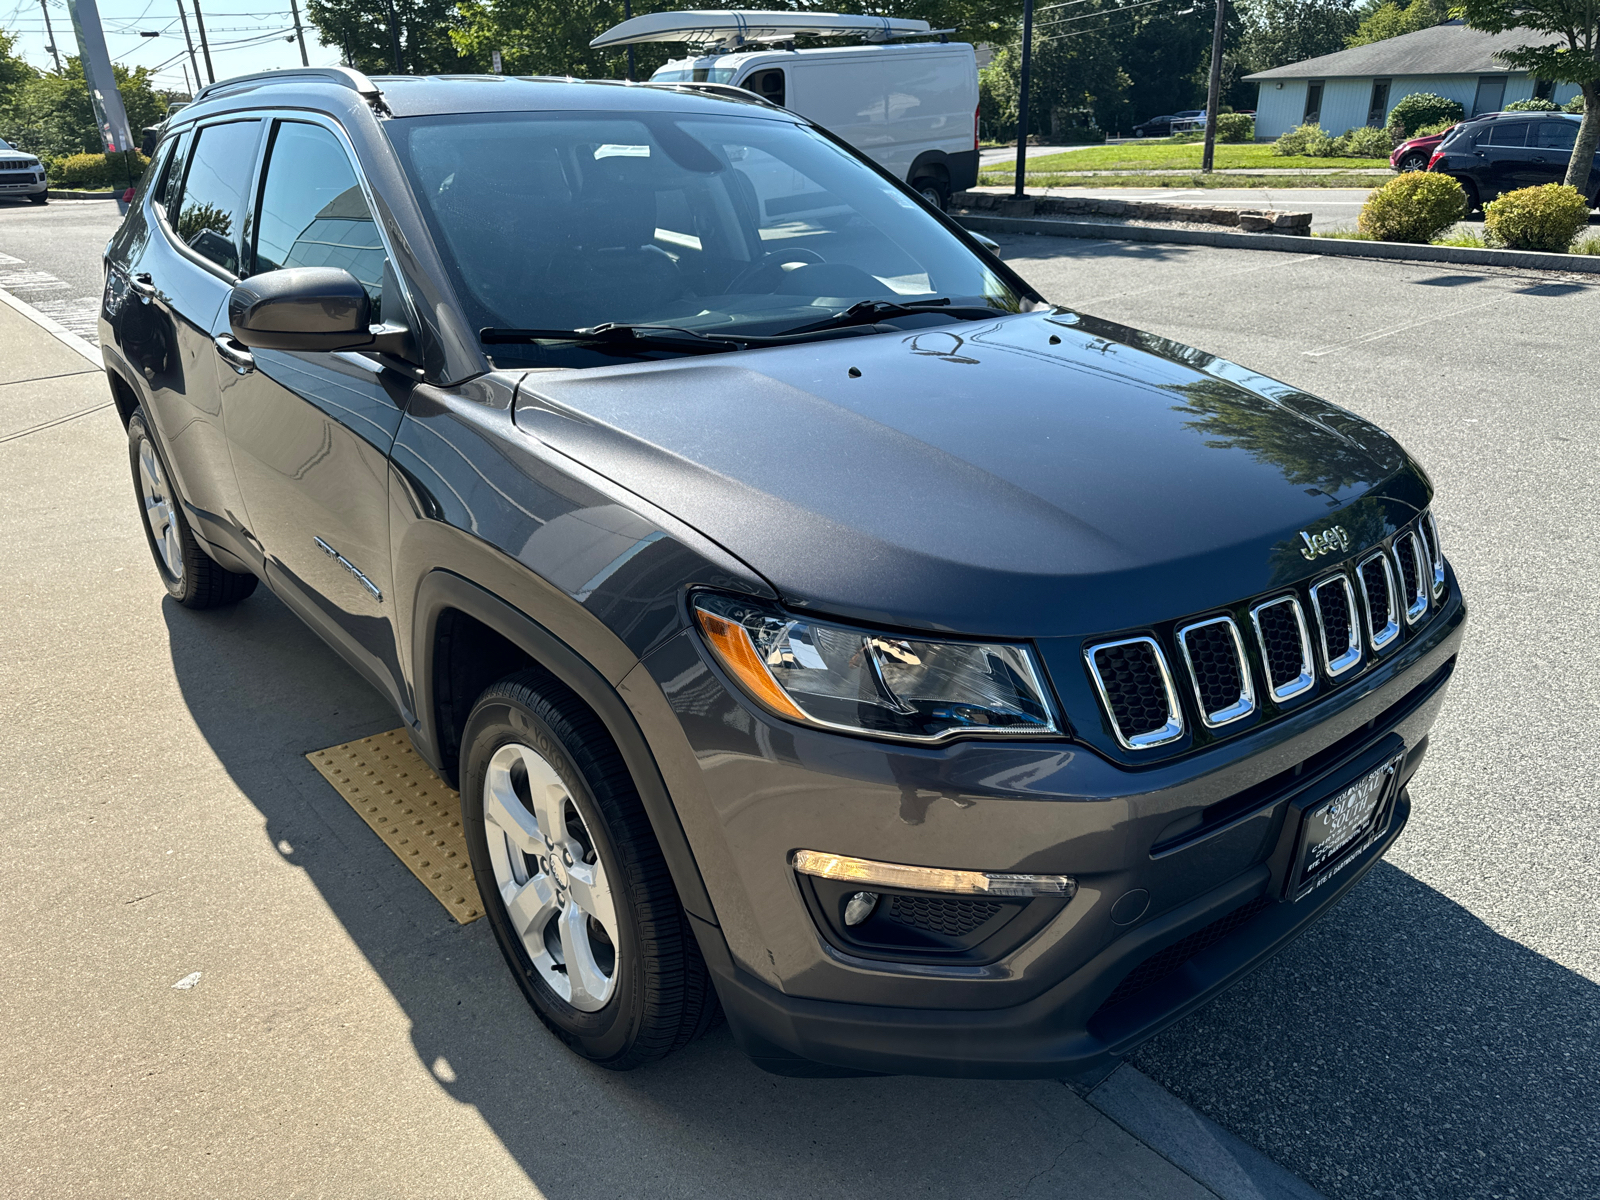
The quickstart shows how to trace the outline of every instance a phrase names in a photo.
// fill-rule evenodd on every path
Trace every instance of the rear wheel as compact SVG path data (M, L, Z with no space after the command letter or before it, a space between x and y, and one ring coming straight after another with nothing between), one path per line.
M912 187L930 204L941 211L947 210L949 199L949 187L944 181L935 177L924 176L913 182Z
M489 688L475 704L463 735L461 786L463 826L487 918L513 974L539 1019L571 1049L603 1066L623 1071L660 1058L704 1033L717 1011L714 989L630 774L600 721L569 690L541 670L515 675Z
M1453 176L1461 187L1466 197L1466 212L1470 214L1481 211L1482 204L1477 186L1471 179Z
M1430 159L1429 155L1419 151L1414 151L1407 154L1400 159L1397 169L1402 173L1425 170Z
M142 408L136 409L128 424L130 462L144 529L158 572L171 597L186 607L200 609L224 606L240 601L256 590L257 576L229 571L210 557L194 538L168 467L148 427Z

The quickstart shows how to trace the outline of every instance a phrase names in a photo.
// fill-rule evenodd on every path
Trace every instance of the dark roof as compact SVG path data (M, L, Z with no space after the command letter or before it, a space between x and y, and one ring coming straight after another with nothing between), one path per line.
M1547 44L1554 36L1527 29L1490 33L1470 28L1456 20L1433 27L1245 76L1248 81L1314 78L1489 74L1509 72L1512 68L1494 57L1495 52L1530 44Z

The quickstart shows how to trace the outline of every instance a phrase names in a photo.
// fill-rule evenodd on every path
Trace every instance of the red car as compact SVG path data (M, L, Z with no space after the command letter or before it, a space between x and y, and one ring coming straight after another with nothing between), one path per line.
M1401 143L1391 154L1390 161L1392 168L1399 172L1419 171L1428 169L1429 162L1434 152L1450 130L1414 138Z

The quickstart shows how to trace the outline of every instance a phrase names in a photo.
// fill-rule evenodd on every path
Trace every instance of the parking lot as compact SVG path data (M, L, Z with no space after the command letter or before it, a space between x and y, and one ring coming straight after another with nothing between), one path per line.
M1211 1194L1056 1082L774 1079L748 1065L723 1028L659 1066L618 1077L572 1058L531 1018L483 922L458 927L304 760L305 752L394 727L381 699L264 589L236 609L194 614L165 600L138 527L121 428L109 409L47 424L105 401L104 381L60 345L0 362L0 468L12 484L0 560L11 587L0 720L0 910L11 933L0 956L9 1038L0 1087L9 1107L0 1148L0 1192L15 1194L718 1196L1205 1196ZM1600 1086L1594 1070L1600 1017L1596 808L1597 672L1594 519L1600 437L1591 349L1600 339L1600 287L1583 279L1192 247L1007 236L1002 252L1050 298L1230 357L1358 411L1396 433L1433 474L1443 539L1472 607L1467 648L1414 794L1412 823L1390 856L1337 911L1265 969L1134 1056L1142 1071L1331 1197L1593 1197L1600 1172ZM31 213L0 211L0 250L29 244L14 231ZM0 345L21 328L0 308Z

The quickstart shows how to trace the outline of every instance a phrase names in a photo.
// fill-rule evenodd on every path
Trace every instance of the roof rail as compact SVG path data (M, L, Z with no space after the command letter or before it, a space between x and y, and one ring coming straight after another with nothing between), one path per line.
M353 89L367 102L380 110L386 107L383 103L380 90L367 76L351 68L340 66L289 68L233 77L207 85L194 94L192 104L239 90L247 90L270 83L299 81L335 83Z
M719 83L686 81L664 81L658 82L647 81L633 85L665 90L687 90L700 92L746 102L756 103L786 113L790 111L758 93L735 85Z

